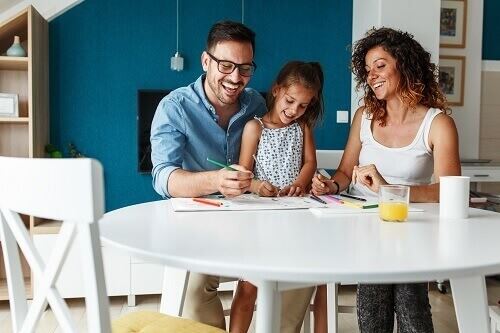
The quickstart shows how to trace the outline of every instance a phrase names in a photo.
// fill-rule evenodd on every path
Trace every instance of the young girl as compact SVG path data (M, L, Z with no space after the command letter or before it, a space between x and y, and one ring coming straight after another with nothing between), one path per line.
M322 95L323 79L323 73L320 64L316 62L293 61L286 64L279 73L267 97L267 106L269 111L261 118L256 118L248 122L243 130L239 164L254 172L256 176L251 185L251 191L261 196L300 196L307 193L311 180L316 170L316 159L312 128L323 115L323 99ZM257 292L257 288L247 281L240 281L232 305L230 327L230 332L247 332L252 318ZM306 308L309 303L313 288L309 292L300 294L307 299L296 301L297 309L286 309L292 312L296 310L297 316L302 318Z

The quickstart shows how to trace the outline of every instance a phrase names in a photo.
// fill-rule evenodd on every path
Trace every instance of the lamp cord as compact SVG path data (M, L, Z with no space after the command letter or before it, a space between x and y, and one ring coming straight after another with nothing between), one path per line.
M243 25L244 23L244 0L241 0L241 17L242 15L241 21Z
M177 22L176 42L176 53L178 53L179 47L179 0L177 0L176 8Z

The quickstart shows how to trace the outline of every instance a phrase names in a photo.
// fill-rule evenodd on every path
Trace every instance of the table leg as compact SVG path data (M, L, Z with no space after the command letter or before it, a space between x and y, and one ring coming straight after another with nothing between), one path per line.
M466 277L450 279L450 282L459 329L460 333L477 333L481 332L485 333L489 332L489 321L485 280L483 276L474 276L472 277Z
M257 284L258 288L257 299L256 332L263 333L278 333L280 329L281 301L281 295L278 289L277 282L266 281L262 281Z

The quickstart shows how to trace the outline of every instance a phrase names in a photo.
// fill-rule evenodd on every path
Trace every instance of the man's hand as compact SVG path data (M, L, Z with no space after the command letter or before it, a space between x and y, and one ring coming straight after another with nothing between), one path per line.
M250 189L251 182L254 176L252 172L243 167L239 165L232 165L230 166L238 171L228 170L224 168L219 170L217 176L217 188L220 193L227 197L234 197L240 195L244 193Z

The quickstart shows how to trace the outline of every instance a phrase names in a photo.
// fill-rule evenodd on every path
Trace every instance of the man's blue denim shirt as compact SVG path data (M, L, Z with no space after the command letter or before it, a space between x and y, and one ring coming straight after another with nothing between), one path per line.
M245 88L239 98L240 110L230 119L227 131L218 125L218 117L214 108L206 97L203 86L205 75L202 75L193 83L186 87L182 87L175 90L162 99L158 106L153 119L151 129L151 151L153 186L157 193L167 198L171 197L167 186L169 177L172 172L179 168L189 171L206 171L218 169L217 167L207 161L207 157L228 164L238 164L242 132L246 122L256 116L261 117L266 111L264 98L255 90L250 88Z

